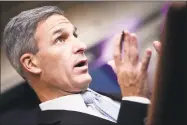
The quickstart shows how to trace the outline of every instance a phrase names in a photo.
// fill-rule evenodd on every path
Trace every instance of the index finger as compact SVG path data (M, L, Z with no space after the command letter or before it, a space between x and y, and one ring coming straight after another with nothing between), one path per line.
M116 65L119 65L121 61L121 55L122 43L121 42L122 38L121 37L123 33L119 34L118 33L115 37L114 42L115 42L114 45L114 50L113 54L114 60Z

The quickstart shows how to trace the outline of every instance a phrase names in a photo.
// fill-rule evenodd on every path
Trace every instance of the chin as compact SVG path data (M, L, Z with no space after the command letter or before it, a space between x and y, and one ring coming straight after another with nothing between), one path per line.
M80 76L74 80L74 86L81 91L82 91L86 90L89 86L92 80L91 76L88 74L86 75Z

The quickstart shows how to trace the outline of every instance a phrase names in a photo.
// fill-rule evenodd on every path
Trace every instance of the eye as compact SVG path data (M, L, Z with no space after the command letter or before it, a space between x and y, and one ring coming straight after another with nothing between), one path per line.
M62 42L60 43L65 42L64 38L61 36L59 36L55 41L55 43Z

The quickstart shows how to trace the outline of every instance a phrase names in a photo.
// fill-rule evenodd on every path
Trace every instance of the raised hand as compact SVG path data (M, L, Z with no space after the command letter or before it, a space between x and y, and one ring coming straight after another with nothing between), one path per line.
M149 92L147 80L147 71L150 60L152 53L150 49L146 49L145 54L141 61L139 59L138 48L137 39L136 35L127 31L124 31L123 33L116 36L115 40L114 51L113 55L115 64L115 70L120 88L121 88L122 95L123 97L128 96L136 96L147 97ZM125 40L123 41L124 47L121 47L121 44L123 38ZM110 63L109 61L109 65L112 64L114 69L114 66L111 61ZM124 32L124 35L121 35L123 34Z

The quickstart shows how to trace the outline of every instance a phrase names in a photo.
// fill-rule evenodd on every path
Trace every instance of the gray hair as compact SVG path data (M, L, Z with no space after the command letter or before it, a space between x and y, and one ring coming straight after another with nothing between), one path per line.
M25 53L29 53L36 54L38 51L38 49L36 45L35 34L35 32L39 22L45 20L52 15L55 14L63 15L63 11L59 8L55 6L42 6L44 7L40 7L33 9L21 12L21 13L11 19L10 20L6 26L4 30L3 37L4 47L6 55L9 60L11 64L21 76L25 79L24 72L22 66L20 62L20 57Z

